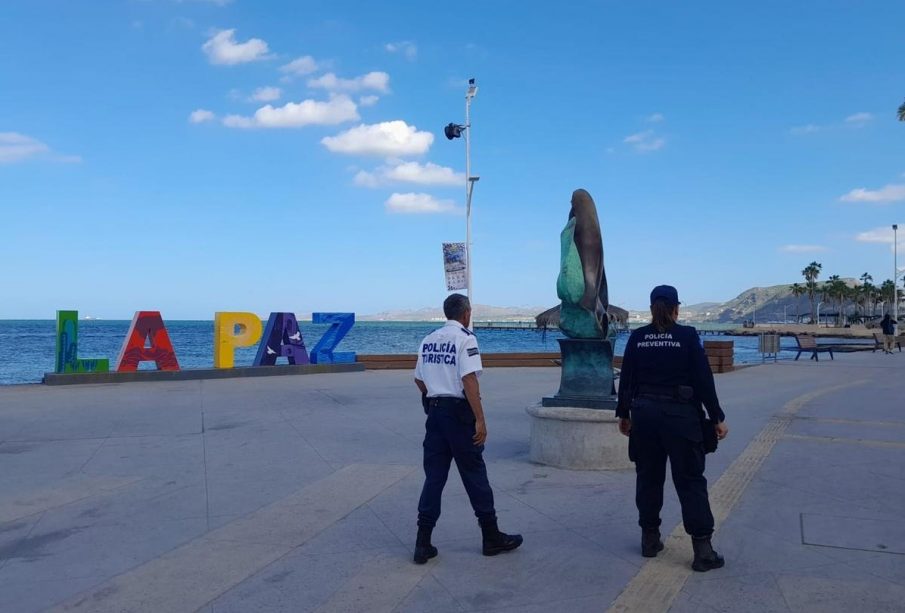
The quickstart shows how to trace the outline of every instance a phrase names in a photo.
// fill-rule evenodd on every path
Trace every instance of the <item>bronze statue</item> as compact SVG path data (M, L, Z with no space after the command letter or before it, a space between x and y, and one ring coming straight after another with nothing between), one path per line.
M557 283L557 293L562 302L560 317L560 328L569 338L608 338L608 290L605 272L601 232L595 204L589 193L582 188L572 192L571 208L567 224L561 234L561 268Z

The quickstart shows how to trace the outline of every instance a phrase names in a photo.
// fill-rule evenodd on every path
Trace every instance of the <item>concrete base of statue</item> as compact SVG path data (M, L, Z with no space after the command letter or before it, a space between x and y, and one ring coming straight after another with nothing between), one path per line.
M631 469L634 465L628 460L628 439L618 431L617 420L613 411L575 407L530 406L526 410L531 419L530 461L566 469L589 470L620 470Z

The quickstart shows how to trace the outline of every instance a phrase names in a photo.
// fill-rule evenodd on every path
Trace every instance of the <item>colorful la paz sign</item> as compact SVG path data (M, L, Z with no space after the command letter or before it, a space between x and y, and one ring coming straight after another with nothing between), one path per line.
M265 328L257 314L246 312L216 312L214 319L214 351L213 360L215 368L234 368L234 349L259 344L253 366L275 366L278 358L286 358L289 364L323 364L356 362L355 352L336 352L335 349L353 326L355 321L354 313L312 313L312 323L332 324L308 354L295 314L286 312L271 313ZM180 367L171 341L162 317L159 311L137 311L134 316L114 367L115 372L129 372L137 370L139 363L145 361L154 362L158 370L178 371ZM100 373L109 371L109 359L82 359L78 357L78 311L57 311L56 373Z

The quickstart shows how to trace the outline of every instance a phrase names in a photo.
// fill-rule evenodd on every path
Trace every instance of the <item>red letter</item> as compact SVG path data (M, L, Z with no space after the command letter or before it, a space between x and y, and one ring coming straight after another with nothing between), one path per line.
M154 361L159 370L178 371L179 365L168 334L160 313L156 311L140 311L136 312L118 358L116 368L116 372L129 372L137 370L140 361ZM150 346L146 347L147 340Z

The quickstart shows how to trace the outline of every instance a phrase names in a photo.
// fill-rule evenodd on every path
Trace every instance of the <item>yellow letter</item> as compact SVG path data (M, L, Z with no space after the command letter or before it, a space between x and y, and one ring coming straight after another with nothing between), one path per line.
M234 352L235 348L255 345L260 339L262 335L262 323L259 317L253 313L243 312L216 312L214 326L215 330L214 337L214 368L232 368L234 364Z

